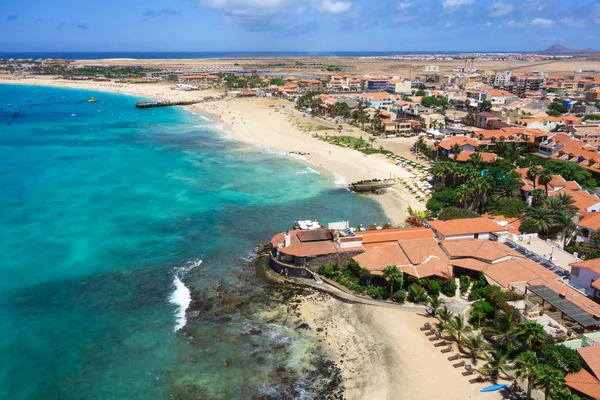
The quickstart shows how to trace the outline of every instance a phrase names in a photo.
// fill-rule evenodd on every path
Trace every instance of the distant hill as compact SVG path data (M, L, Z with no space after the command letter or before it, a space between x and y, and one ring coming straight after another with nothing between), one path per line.
M594 49L588 48L586 48L578 50L573 49L560 45L553 45L543 51L543 53L550 54L572 54L579 53L577 54L586 53L596 53L600 51Z

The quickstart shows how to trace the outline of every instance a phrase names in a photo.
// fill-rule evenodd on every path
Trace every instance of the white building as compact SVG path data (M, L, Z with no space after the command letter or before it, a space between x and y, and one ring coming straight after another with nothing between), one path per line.
M446 221L438 220L430 221L428 224L434 232L439 240L474 239L489 240L487 239L495 240L500 235L509 233L508 229L487 218L482 217L480 218L462 219L450 220Z
M439 66L435 65L425 65L423 69L424 72L430 72L435 73L439 72Z
M600 293L600 259L593 259L591 260L581 261L569 264L571 267L571 273L569 277L569 284L581 291L585 292L585 294L594 298L597 298Z

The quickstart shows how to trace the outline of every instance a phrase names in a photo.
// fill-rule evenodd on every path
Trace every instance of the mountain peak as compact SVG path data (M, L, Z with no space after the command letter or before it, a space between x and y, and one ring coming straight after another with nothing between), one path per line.
M581 54L592 53L596 53L599 51L590 48L586 48L577 50L566 47L561 45L555 44L543 51L543 53L550 54Z

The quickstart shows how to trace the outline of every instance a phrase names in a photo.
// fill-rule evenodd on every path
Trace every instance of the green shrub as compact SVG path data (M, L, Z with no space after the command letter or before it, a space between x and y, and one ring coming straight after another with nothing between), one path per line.
M481 217L481 215L471 210L467 209L463 209L455 207L447 207L440 212L437 218L444 221L449 220L461 219L472 218L477 218Z
M432 279L428 281L427 286L427 291L429 295L433 297L438 296L441 290L441 286L439 282L439 281Z
M330 265L323 265L319 267L318 272L321 275L327 278L333 278L338 275L338 269L336 265L332 264Z
M405 301L407 296L407 292L403 290L397 290L392 296L392 301L397 302L395 303L403 304Z
M494 309L488 301L484 300L480 300L473 305L473 308L470 313L471 319L471 323L476 325L478 328L482 321L487 319L492 318L494 313Z
M422 287L418 285L413 283L408 288L408 297L411 302L418 303L422 303L426 302L428 298L426 290Z
M370 285L365 288L365 293L372 297L376 299L381 299L386 300L389 296L389 292L387 288L374 286Z
M444 285L441 290L443 294L449 297L451 297L455 296L456 292L457 286L454 281L450 281L450 282Z

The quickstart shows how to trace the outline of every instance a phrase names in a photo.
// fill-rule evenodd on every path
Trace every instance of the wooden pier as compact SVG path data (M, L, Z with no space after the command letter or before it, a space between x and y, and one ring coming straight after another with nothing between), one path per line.
M169 101L147 102L136 102L135 107L138 108L150 108L161 107L178 106L182 106L195 104L204 100L199 98L199 100L189 101Z

